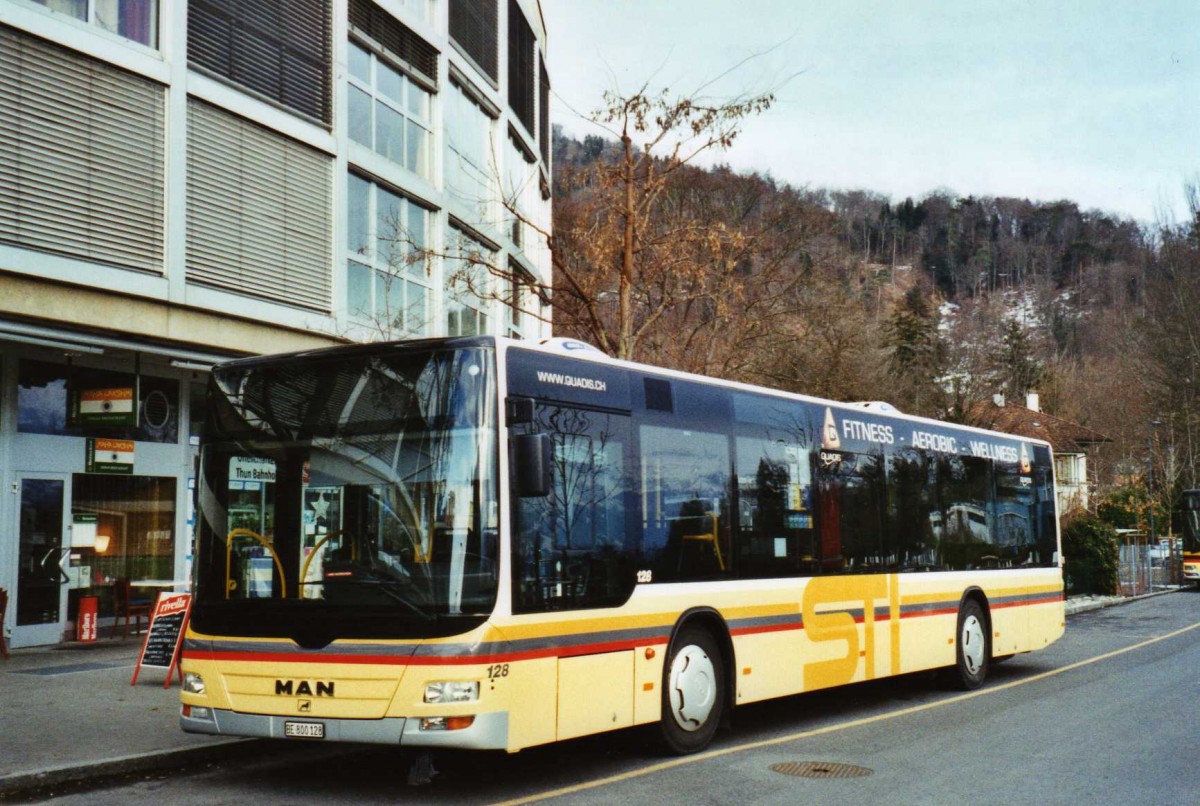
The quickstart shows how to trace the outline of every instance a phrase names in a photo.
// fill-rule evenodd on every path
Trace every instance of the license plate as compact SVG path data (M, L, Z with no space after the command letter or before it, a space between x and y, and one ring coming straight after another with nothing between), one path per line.
M284 737L311 738L323 739L325 736L325 727L324 723L296 722L288 721L284 723Z

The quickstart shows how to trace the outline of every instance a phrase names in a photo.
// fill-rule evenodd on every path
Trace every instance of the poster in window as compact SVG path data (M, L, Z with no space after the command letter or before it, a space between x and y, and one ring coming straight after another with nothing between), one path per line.
M103 388L83 388L74 393L72 411L74 423L81 426L94 425L110 425L133 426L137 424L137 404L134 387L130 386L119 386Z
M134 468L135 443L131 440L88 438L86 444L85 473L132 475Z

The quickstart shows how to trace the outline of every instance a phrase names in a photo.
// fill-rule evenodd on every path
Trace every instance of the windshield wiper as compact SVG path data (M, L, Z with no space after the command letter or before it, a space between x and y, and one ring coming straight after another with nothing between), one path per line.
M339 584L350 584L375 586L385 595L404 606L427 621L435 621L437 616L426 611L393 588L412 586L413 582L406 580L386 578L374 576L365 576L343 580L339 580Z

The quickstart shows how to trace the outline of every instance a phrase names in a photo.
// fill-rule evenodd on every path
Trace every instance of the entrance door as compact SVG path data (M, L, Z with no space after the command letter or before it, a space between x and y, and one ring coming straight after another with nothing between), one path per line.
M15 628L11 639L14 647L54 644L61 641L67 618L67 577L60 564L69 541L66 523L67 477L63 475L19 475L18 576L15 602L10 603L10 610L15 610Z

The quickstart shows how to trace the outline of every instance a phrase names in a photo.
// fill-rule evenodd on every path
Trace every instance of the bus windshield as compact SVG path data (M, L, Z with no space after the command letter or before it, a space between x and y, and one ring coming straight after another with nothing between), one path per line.
M1184 490L1183 495L1183 501L1182 508L1184 516L1182 550L1191 553L1200 552L1200 490Z
M210 414L201 457L193 623L199 632L232 636L289 637L305 647L321 647L336 639L423 637L463 630L463 619L489 615L496 599L498 538L496 398L493 350L485 347L426 348L389 347L326 358L318 354L298 360L251 360L215 369L209 389Z

